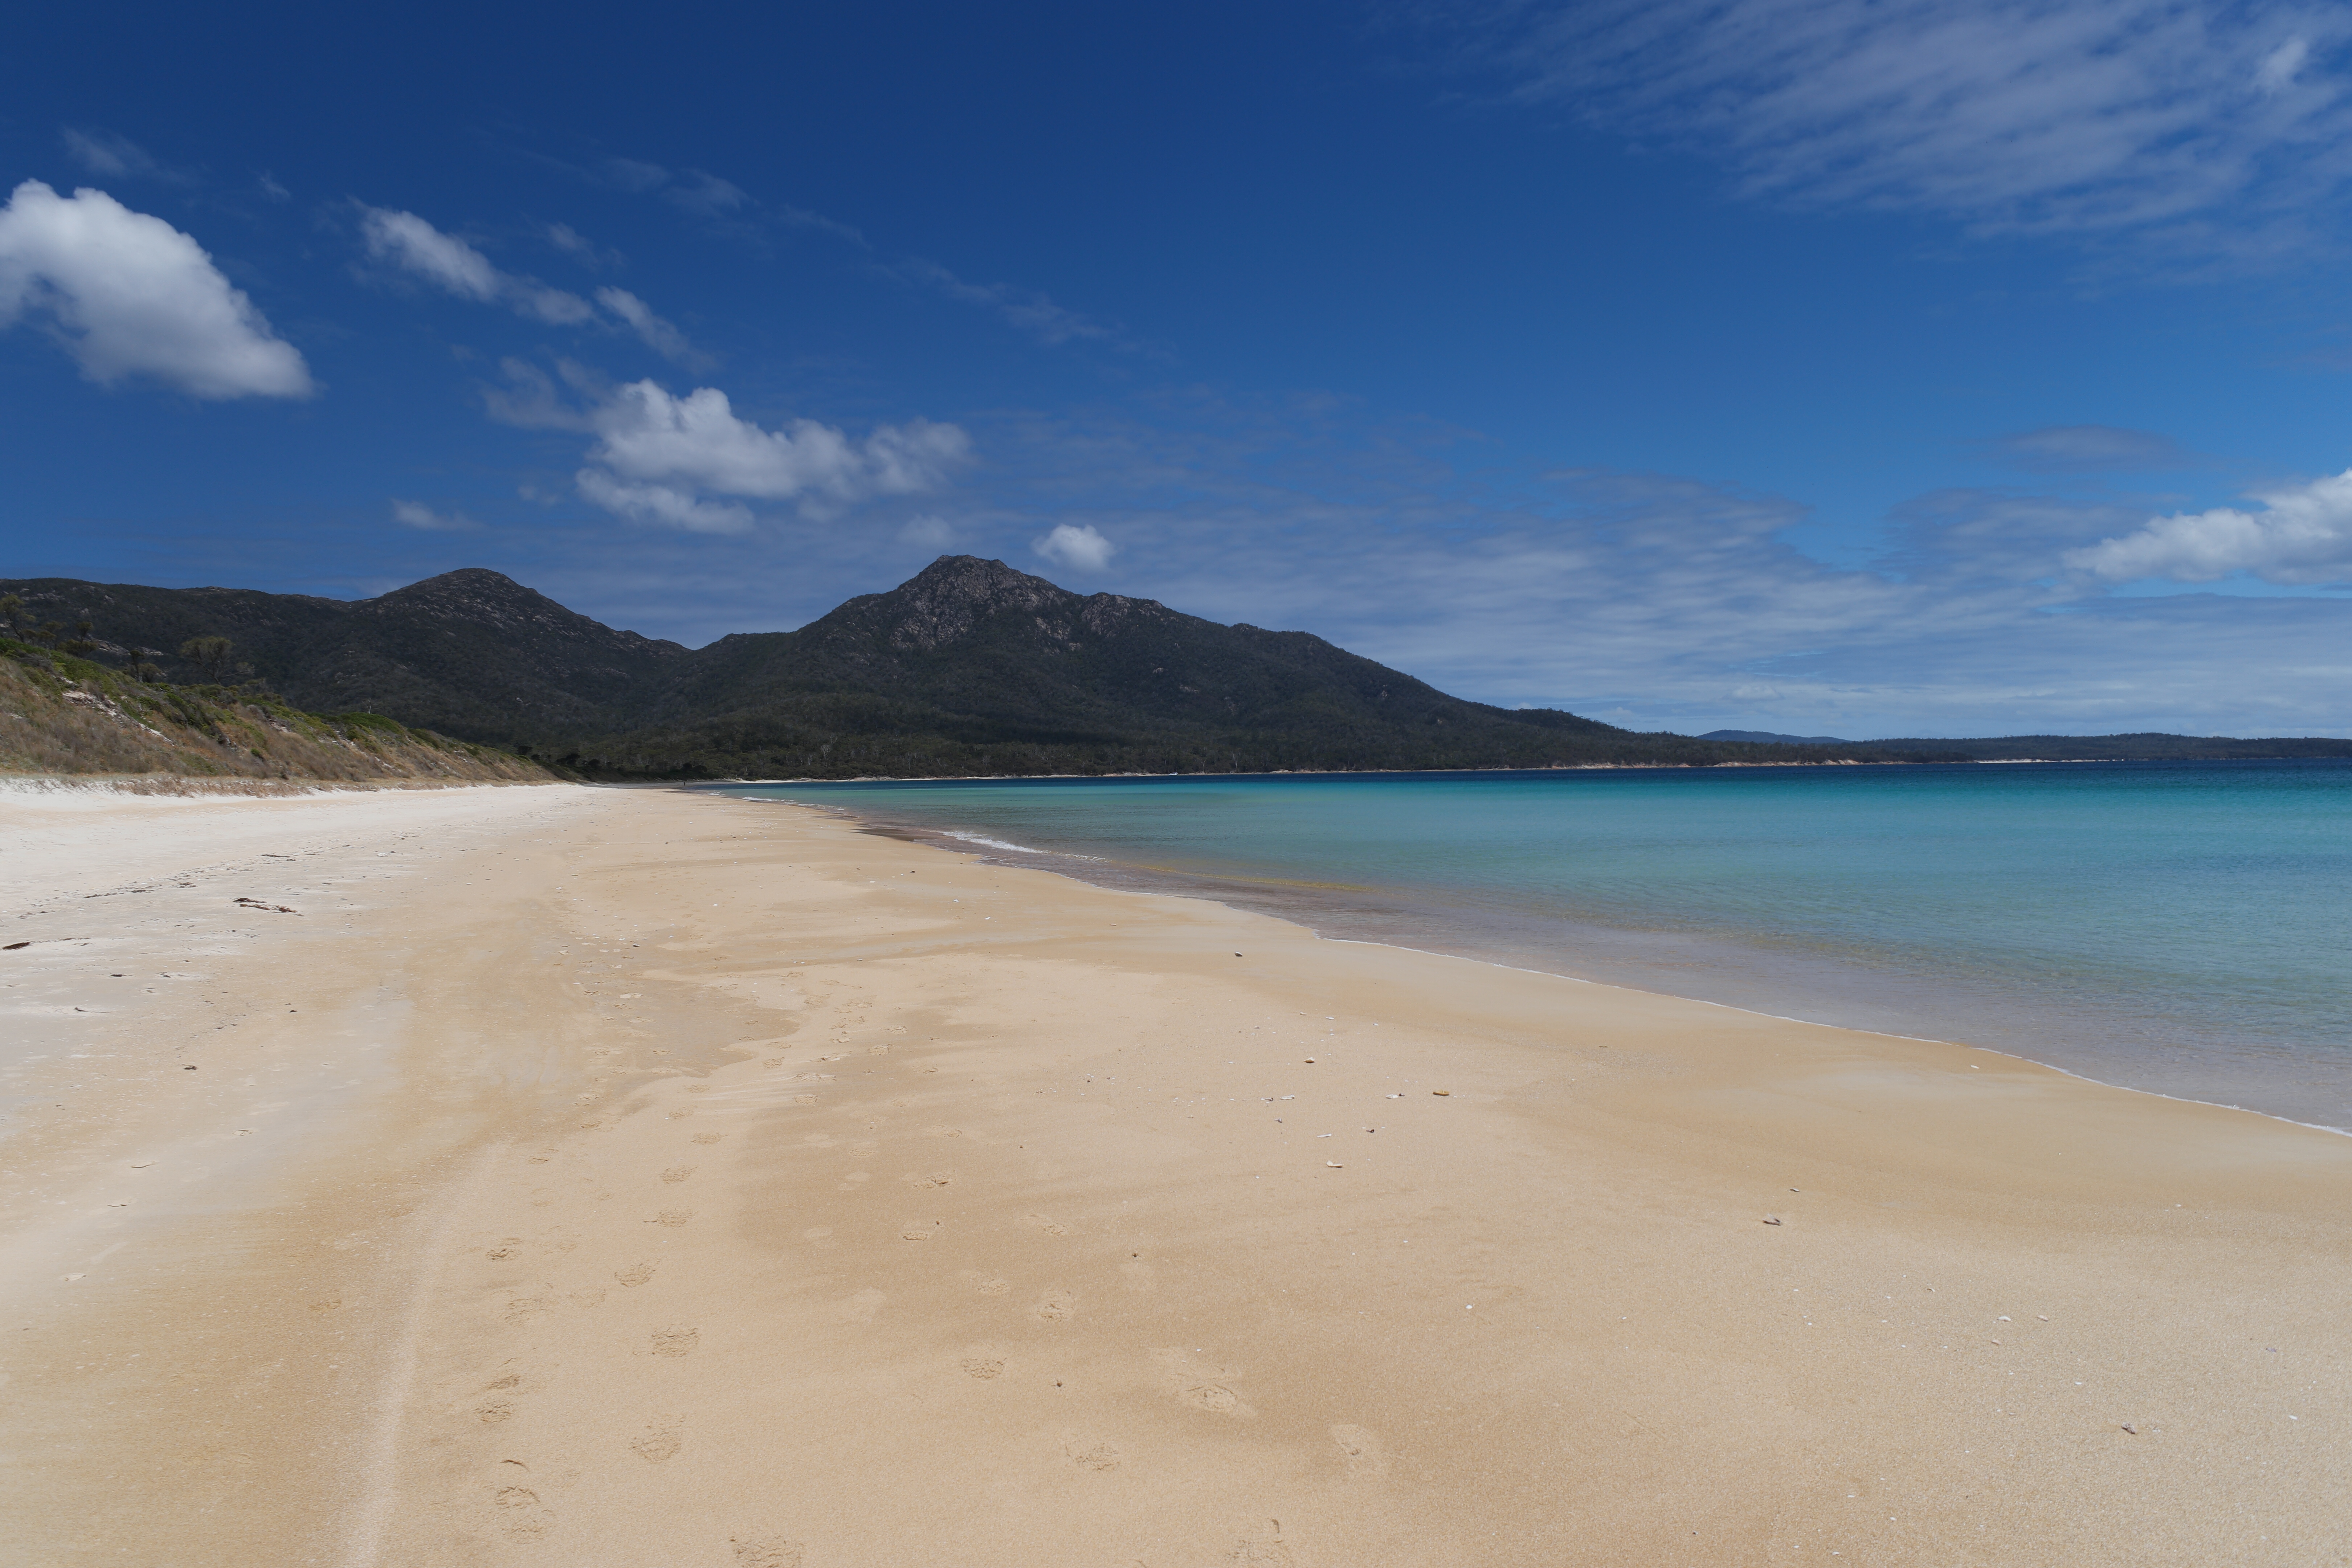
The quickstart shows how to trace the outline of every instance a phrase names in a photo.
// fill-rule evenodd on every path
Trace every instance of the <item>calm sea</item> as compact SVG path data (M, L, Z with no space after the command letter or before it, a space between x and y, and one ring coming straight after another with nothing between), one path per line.
M1325 933L1472 956L1822 1022L1989 1046L2100 1079L2352 1129L2352 765L2337 762L1912 766L1205 777L730 786L729 794L832 806L881 827L1115 885L1197 893L1299 921Z

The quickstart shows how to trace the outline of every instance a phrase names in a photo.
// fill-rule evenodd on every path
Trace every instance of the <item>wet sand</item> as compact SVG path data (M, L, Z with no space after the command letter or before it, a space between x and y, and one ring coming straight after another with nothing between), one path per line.
M2076 1080L2000 1055L1844 1031L1310 933L1205 901L1108 889L881 837L812 810L676 793L548 788L79 810L0 801L7 1032L7 1195L0 1217L12 1563L667 1565L1848 1563L2315 1563L2345 1560L2352 1139Z

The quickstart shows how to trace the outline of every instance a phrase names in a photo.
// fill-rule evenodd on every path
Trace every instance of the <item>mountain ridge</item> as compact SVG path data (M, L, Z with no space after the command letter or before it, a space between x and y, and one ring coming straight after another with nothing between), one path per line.
M86 654L186 676L173 651L193 637L228 637L254 678L304 710L381 711L403 722L612 777L963 776L1047 773L1377 770L1964 760L2026 755L2348 755L2352 741L2257 742L2156 736L1853 742L1725 731L1706 738L1627 731L1559 710L1507 710L1461 699L1305 632L1223 625L1126 595L1081 595L995 560L944 554L897 588L855 596L793 631L732 633L698 649L603 625L491 569L465 567L355 602L220 587L170 589L58 579L0 580L0 593L25 600L16 620Z

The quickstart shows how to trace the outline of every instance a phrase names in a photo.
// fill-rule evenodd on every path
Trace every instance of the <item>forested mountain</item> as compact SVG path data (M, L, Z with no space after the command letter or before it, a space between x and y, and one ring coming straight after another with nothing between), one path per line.
M610 628L487 569L461 569L362 602L215 588L173 590L43 578L0 583L22 602L10 630L163 679L254 679L304 710L371 711L467 740L520 749L605 777L944 775L1299 769L1408 769L1904 760L2071 754L2063 738L2032 738L2042 751L2000 751L2024 742L1759 743L1629 731L1556 710L1507 710L1460 700L1310 635L1213 623L1141 598L1073 593L997 562L951 555L889 592L859 596L793 632L730 635L698 650ZM200 670L180 651L202 638L227 638L234 648ZM2316 745L2352 754L2352 742L2231 742L2238 746ZM2105 738L2211 746L2177 737ZM2152 751L2095 754L2235 754Z

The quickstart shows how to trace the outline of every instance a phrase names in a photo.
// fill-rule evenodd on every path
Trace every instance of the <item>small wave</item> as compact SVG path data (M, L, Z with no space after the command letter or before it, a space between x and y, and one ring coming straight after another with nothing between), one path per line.
M1004 841L970 831L947 829L941 830L945 837L993 848L1025 854L1043 854L1045 851Z

